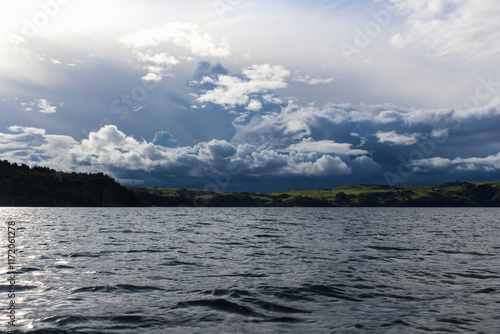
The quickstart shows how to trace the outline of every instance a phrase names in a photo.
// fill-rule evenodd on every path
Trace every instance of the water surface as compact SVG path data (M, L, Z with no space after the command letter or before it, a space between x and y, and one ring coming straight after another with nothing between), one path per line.
M226 208L1 208L0 215L4 232L7 220L16 221L18 254L17 269L17 328L20 332L41 333L53 332L112 333L496 333L500 331L500 209L477 208ZM7 305L6 235L1 241L2 253L0 301ZM0 330L7 330L7 311L3 311Z

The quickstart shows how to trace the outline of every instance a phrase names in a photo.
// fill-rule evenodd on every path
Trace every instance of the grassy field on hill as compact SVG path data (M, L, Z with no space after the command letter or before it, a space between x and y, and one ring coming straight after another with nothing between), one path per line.
M315 206L349 207L366 206L398 207L407 206L413 207L424 206L500 206L500 182L488 182L472 183L459 181L442 185L426 186L402 186L390 187L386 185L350 185L337 187L330 189L308 190L293 190L270 193L228 192L222 192L151 187L147 188L134 188L135 192L144 200L156 206L284 206L288 207Z

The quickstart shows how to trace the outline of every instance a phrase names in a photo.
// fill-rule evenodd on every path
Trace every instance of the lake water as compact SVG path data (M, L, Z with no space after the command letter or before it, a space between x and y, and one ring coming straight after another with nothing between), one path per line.
M0 331L8 330L9 277L7 265L7 221L15 221L17 251L15 281L16 328L18 332L42 333L422 333L500 333L500 209L487 208L214 208L0 208L2 228L1 252Z

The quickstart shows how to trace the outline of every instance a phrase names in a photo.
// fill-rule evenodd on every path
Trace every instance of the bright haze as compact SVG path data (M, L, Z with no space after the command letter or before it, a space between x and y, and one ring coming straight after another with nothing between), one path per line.
M193 0L189 1L157 0L28 0L3 2L0 17L0 159L72 172L103 172L128 185L243 191L329 188L337 185L365 183L390 184L437 184L455 180L482 181L500 180L500 8L497 0L433 0L327 1Z

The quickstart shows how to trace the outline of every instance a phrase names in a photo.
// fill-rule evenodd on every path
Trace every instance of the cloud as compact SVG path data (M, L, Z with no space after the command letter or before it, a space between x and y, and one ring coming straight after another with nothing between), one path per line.
M242 105L247 106L250 100L250 95L255 94L263 94L269 91L287 87L286 79L291 73L283 67L278 65L274 66L269 64L255 65L255 64L241 71L243 78L229 75L219 75L214 83L215 88L207 91L197 98L198 102L209 102L226 107L233 107L237 105ZM256 109L257 105L253 99L251 108Z
M160 27L156 27L149 29L141 29L134 33L128 34L120 38L120 42L131 48L138 49L143 49L156 47L164 43L168 43L188 49L194 55L203 56L226 57L230 55L230 51L229 47L225 41L217 43L207 32L202 31L201 27L192 23L174 22L176 23L167 23Z
M340 157L317 152L279 151L261 146L254 146L247 144L233 144L223 140L212 140L189 147L165 147L162 139L172 144L172 139L167 132L157 133L154 141L150 143L126 135L114 125L108 125L95 132L91 132L87 138L78 142L67 136L48 135L43 129L15 126L8 129L17 134L0 134L0 154L12 160L32 165L41 163L50 167L69 171L106 172L120 179L120 176L127 175L129 181L134 180L132 172L136 173L138 179L145 176L141 173L160 173L165 176L194 177L201 177L215 173L221 173L229 169L238 170L242 176L265 177L273 176L285 177L296 175L309 177L322 176L348 175L353 171Z
M363 155L369 153L365 150L355 149L351 149L352 144L344 143L337 143L333 141L329 140L324 140L316 141L311 138L306 138L308 139L304 139L299 143L289 146L288 150L292 151L303 152L316 152L326 154L358 155Z
M373 175L378 172L380 171L381 167L379 164L375 162L372 158L365 155L357 157L356 158L352 160L351 165L355 172L360 173L364 175Z
M31 127L15 126L11 126L7 128L9 129L8 130L15 133L27 133L43 135L47 132L43 129Z
M113 125L102 127L99 131L88 134L90 138L82 140L81 145L75 145L71 151L76 160L83 165L107 167L112 169L143 170L147 171L160 170L167 174L200 176L223 171L229 166L233 165L251 175L276 175L280 176L293 175L303 175L307 176L322 175L346 175L351 173L351 169L338 157L316 153L288 152L279 152L275 150L252 146L247 144L241 145L235 145L222 140L216 140L200 143L192 147L186 147L168 148L144 141L139 141L126 135Z
M326 78L322 78L320 77L316 78L312 78L311 75L307 74L308 75L298 75L294 76L291 80L293 81L305 83L309 85L325 84L333 82L335 79L334 77Z
M133 50L138 60L146 65L142 66L149 71L142 79L146 81L154 81L159 82L172 67L181 63L180 58L190 58L191 55L198 56L227 57L231 54L229 48L225 41L217 43L207 32L202 31L202 28L195 24L191 23L186 23L177 22L173 23L167 23L160 27L156 27L149 29L140 29L134 33L128 34L120 38L119 42ZM168 50L172 46L180 47L188 51L188 56L181 53L176 57L163 50Z
M390 0L393 9L407 16L408 32L395 34L391 40L392 45L399 47L425 48L431 57L448 58L454 56L462 57L468 60L477 60L496 57L500 54L500 23L497 19L500 15L500 10L496 1L486 0Z
M145 81L151 81L160 82L164 76L168 76L167 71L171 69L174 66L180 64L180 61L176 58L167 54L169 53L162 53L152 54L151 50L145 53L136 50L136 54L139 61L147 64L143 67L148 70L148 74L140 78Z
M434 129L431 134L432 137L437 138L447 137L449 134L450 129L443 128L445 129Z
M206 150L209 154L210 158L215 161L225 160L233 156L237 153L237 149L233 146L224 140L213 140L206 144Z
M497 171L500 160L497 129L500 124L500 115L493 113L482 113L465 118L454 110L434 110L406 109L391 105L366 105L334 104L301 106L290 100L286 105L276 105L268 112L269 104L262 104L262 113L248 113L248 120L234 125L234 133L225 138L204 140L190 146L180 146L169 131L157 131L151 142L128 135L113 125L104 126L79 142L68 136L55 136L40 128L21 126L10 126L8 134L0 134L0 154L5 158L30 164L42 164L53 168L71 171L104 172L132 184L157 178L163 182L187 182L192 185L198 184L209 175L222 175L229 170L238 172L230 177L236 189L246 182L255 182L255 187L266 182L277 184L283 180L302 180L300 184L307 184L306 180L334 180L353 183L385 182L381 175L387 171L398 171L398 156L410 161L416 178L427 175L431 177L444 171L467 173ZM200 71L197 81L207 85L212 84L211 78L220 74ZM380 143L391 145L390 151ZM460 147L459 153L449 148ZM468 121L456 123L458 119ZM252 104L253 96L247 103Z
M484 158L477 157L467 158L460 158L450 159L438 157L427 159L422 159L413 161L412 164L414 167L421 168L428 172L434 170L439 170L453 168L459 171L475 171L492 172L500 170L500 153L496 153L498 154L490 155Z
M52 102L50 102L44 99L37 99L32 102L25 103L21 103L21 104L27 112L28 111L36 111L45 114L51 114L56 113L56 106L52 105Z
M387 143L390 145L399 145L408 146L416 144L420 135L418 133L408 134L409 133L403 134L398 134L394 131L386 132L382 132L378 131L375 135L380 143Z
M172 136L169 132L165 131L160 131L156 133L152 142L155 145L173 148L178 146L178 142Z
M73 163L68 153L71 148L78 143L72 138L67 136L46 134L45 130L40 128L17 126L11 126L7 129L13 133L0 133L0 156L4 159L11 161L25 162L31 165L35 165L48 166L64 170L71 170Z
M245 109L252 111L257 111L261 110L262 106L262 103L260 101L256 100L251 100L248 104L246 108Z
M449 167L452 165L452 161L449 159L437 157L434 157L434 158L415 160L411 164L416 167L420 167L428 169L444 169Z
M305 156L302 154L297 155L292 155L291 158L293 162L287 169L291 174L295 174L309 176L341 175L348 175L352 173L352 169L338 157L333 157L329 155L324 155L312 161L307 161L316 156L314 154Z

